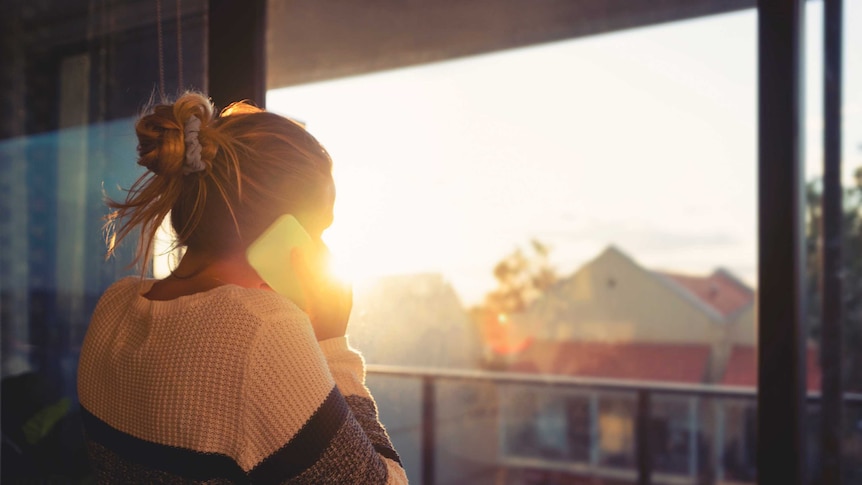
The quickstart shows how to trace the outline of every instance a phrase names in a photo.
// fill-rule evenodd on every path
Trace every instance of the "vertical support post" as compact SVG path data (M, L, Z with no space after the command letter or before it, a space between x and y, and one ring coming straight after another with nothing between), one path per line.
M715 399L714 402L715 422L714 441L715 477L717 483L721 483L724 479L724 457L725 435L725 404L723 400Z
M436 400L434 382L433 377L425 375L422 379L422 443L421 447L422 459L422 479L421 483L424 485L433 485L435 482L436 422Z
M589 395L589 436L590 444L589 455L590 467L597 468L600 463L600 438L599 415L599 397L597 391L591 391Z
M842 0L824 0L824 151L822 211L822 269L821 273L822 315L820 354L822 373L821 426L821 455L822 459L820 485L840 485L842 472L841 455L842 398L842 360L843 292L842 244L843 192L841 183L842 77Z
M265 107L266 95L266 12L267 0L250 0L239 2L228 0L209 0L207 46L208 91L217 107L222 108L234 101L249 100L261 107Z
M699 435L698 431L699 417L698 413L699 399L697 396L691 396L688 401L689 435L688 446L688 454L689 460L688 462L689 474L692 478L698 475L699 462L698 464L699 442Z
M510 432L509 427L509 420L510 416L513 412L510 403L515 393L506 389L504 384L495 383L495 388L497 392L497 398L499 403L497 416L498 426L498 456L503 457L505 460L509 455L508 433Z
M805 263L803 218L804 208L803 131L803 56L804 0L760 0L758 4L758 100L759 179L758 324L759 329L757 449L758 483L800 485L806 482L805 423L804 381L805 377L804 276Z
M638 475L638 485L651 485L652 459L649 442L651 411L651 395L648 390L642 389L637 391L636 434L635 432L637 465Z

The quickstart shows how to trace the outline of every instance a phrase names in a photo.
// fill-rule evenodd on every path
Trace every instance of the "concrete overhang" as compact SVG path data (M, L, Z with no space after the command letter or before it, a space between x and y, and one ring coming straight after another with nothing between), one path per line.
M271 89L427 63L550 42L731 12L756 7L755 0L438 0L430 1L408 0L328 0L323 2L314 0L286 1L270 0L268 7L267 58L267 88Z

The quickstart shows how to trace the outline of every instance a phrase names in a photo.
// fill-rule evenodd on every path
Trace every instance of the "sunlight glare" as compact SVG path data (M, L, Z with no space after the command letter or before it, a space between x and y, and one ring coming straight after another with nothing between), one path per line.
M169 212L160 225L156 233L153 243L153 262L152 267L153 277L157 279L163 279L170 275L173 270L177 265L181 256L181 249L175 247L176 237L170 222L170 214Z
M555 248L551 263L565 274L613 243L630 249L647 265L704 272L721 263L750 282L755 274L756 132L755 52L751 51L756 17L746 14L562 42L268 91L268 106L277 113L301 119L332 155L337 188L336 219L326 239L340 259L339 267L355 280L394 274L439 273L451 282L465 302L477 302L496 284L491 270L501 257L535 237ZM672 182L673 190L656 190Z

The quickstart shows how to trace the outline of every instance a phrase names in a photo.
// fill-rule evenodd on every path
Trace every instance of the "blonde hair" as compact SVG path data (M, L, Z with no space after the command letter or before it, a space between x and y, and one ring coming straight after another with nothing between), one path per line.
M201 93L188 92L171 104L157 104L136 122L139 157L137 163L148 169L128 190L124 202L107 199L107 205L114 210L107 216L108 244L107 257L111 256L119 244L136 229L140 231L132 265L140 264L142 274L146 273L151 258L153 240L166 215L171 213L171 224L177 235L177 245L222 254L244 248L260 235L279 215L286 213L314 212L325 208L332 183L332 160L319 142L298 123L243 102L231 104L217 116L210 100ZM199 138L203 170L189 173L186 155L185 125L193 116L200 120Z

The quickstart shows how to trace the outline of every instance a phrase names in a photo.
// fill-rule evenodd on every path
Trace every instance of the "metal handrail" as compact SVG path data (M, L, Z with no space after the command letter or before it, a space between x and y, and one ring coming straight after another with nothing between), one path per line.
M613 379L545 374L532 374L513 372L466 369L403 366L374 364L366 364L366 370L368 374L384 375L393 377L430 378L450 380L462 380L556 387L575 387L598 390L623 391L635 392L643 390L662 394L687 395L696 394L700 397L727 398L756 398L757 390L751 387L702 384L682 384L657 381ZM862 404L862 393L845 392L844 397L845 402ZM808 392L807 396L808 402L820 400L821 392Z
M365 372L371 375L421 380L421 404L422 422L421 426L422 484L431 485L435 484L436 455L436 393L435 382L439 380L486 382L558 388L579 388L600 391L619 391L630 392L636 394L635 445L638 485L651 485L653 477L653 455L648 438L653 394L681 395L712 398L748 399L753 400L758 396L754 388L746 387L694 384L681 384L653 381L624 380L481 370L368 364ZM844 393L844 402L862 406L862 393ZM812 392L807 395L808 402L817 402L821 397L819 392Z

